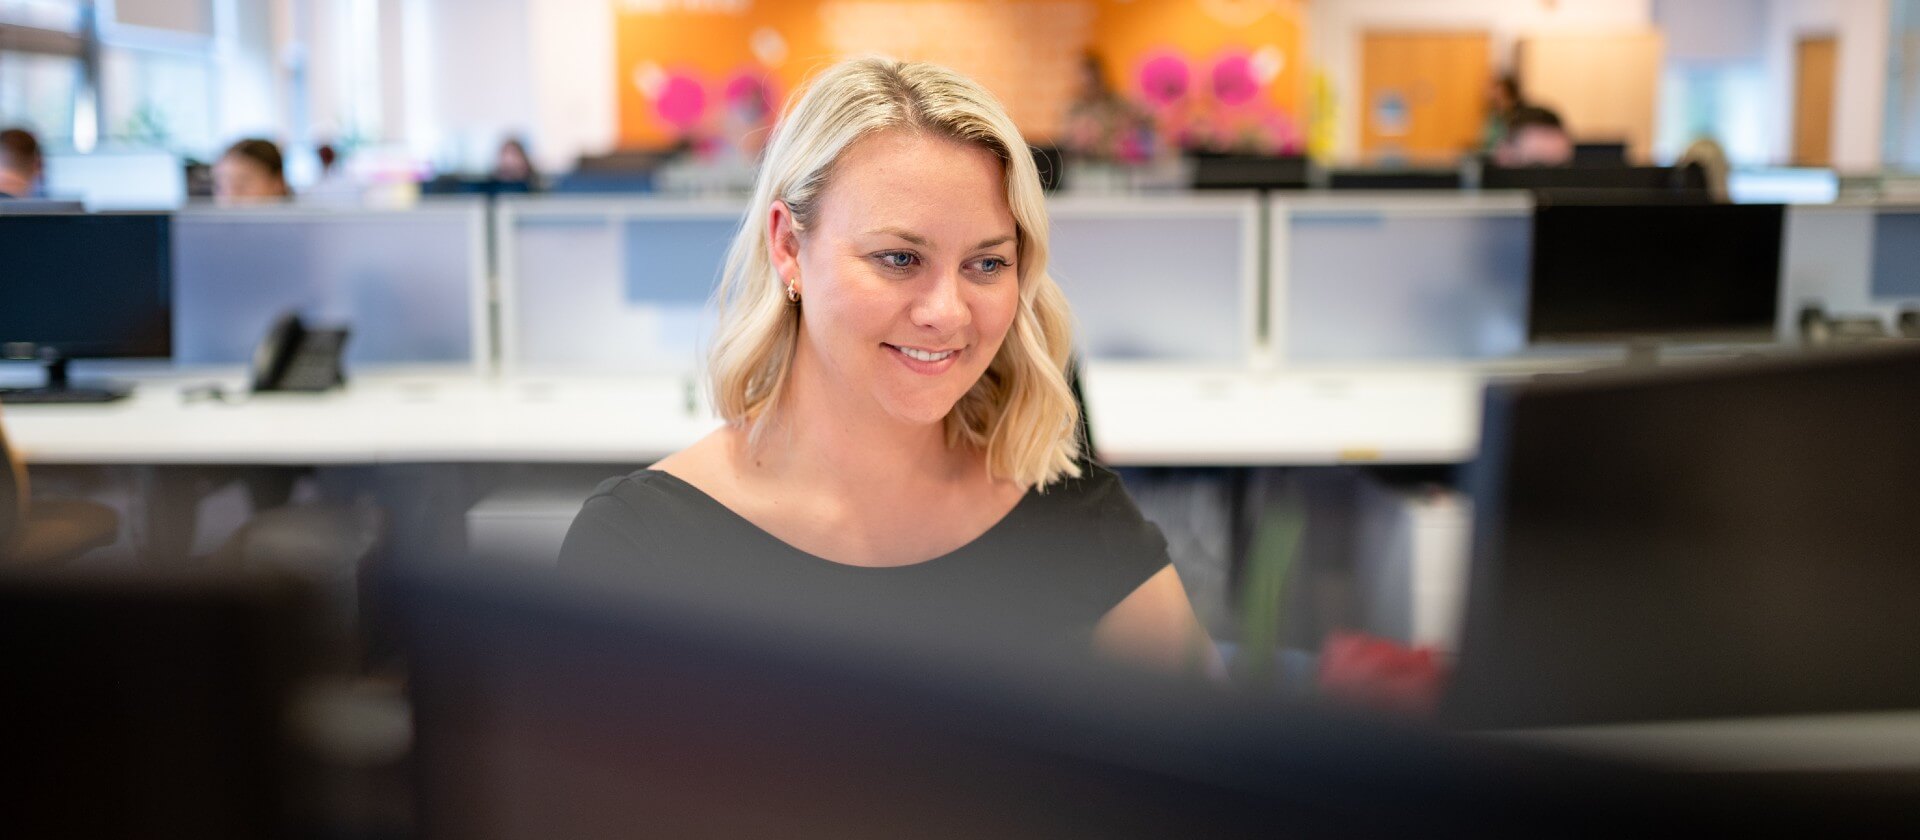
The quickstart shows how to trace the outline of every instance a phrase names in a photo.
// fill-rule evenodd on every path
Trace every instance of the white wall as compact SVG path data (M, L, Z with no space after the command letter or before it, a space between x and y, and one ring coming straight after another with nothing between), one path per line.
M534 84L535 116L532 134L536 161L543 171L554 172L571 169L577 156L607 152L615 145L618 131L613 3L572 0L529 0L533 5L530 54Z
M1785 161L1791 153L1795 42L1805 35L1833 34L1838 36L1833 148L1834 167L1847 171L1868 171L1880 167L1888 64L1889 0L1771 0L1766 51L1767 89L1774 92L1768 123L1774 160Z
M1362 33L1372 29L1484 30L1492 36L1496 70L1509 70L1516 40L1533 32L1571 29L1583 31L1634 30L1648 28L1652 19L1652 0L1558 0L1549 4L1538 0L1324 0L1310 4L1309 32L1311 61L1328 76L1337 103L1336 158L1357 158L1361 107L1357 99L1360 87Z

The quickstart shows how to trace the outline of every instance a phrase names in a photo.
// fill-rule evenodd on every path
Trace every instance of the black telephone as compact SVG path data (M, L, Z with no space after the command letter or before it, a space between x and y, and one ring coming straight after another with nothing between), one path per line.
M342 356L349 330L345 328L309 329L296 314L289 313L279 318L254 353L252 387L255 392L272 391L319 392L344 384Z

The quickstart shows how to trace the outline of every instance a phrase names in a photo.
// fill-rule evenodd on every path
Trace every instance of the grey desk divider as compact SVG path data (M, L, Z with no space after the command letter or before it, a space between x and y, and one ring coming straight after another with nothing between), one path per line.
M510 197L498 202L496 228L499 262L502 365L507 372L683 372L699 367L716 318L709 301L745 206L737 202L630 198Z
M1920 205L1905 203L1876 203L1868 201L1818 206L1791 206L1787 211L1783 263L1783 283L1779 333L1783 338L1796 335L1799 308L1810 303L1823 306L1830 315L1874 315L1889 319L1897 309L1920 304Z
M1092 359L1249 365L1257 354L1260 210L1258 197L1250 195L1058 197L1049 201L1051 232L1050 273L1067 294L1077 322L1077 343Z
M457 365L484 372L492 359L487 314L485 205L477 199L448 199L405 209L330 208L298 205L242 208L189 207L175 215L175 361L180 364L246 364L277 316L294 310L314 324L346 324L353 330L345 354L349 365Z
M1513 356L1525 350L1532 205L1524 195L1375 195L1273 198L1269 207L1269 342L1278 364L1314 363L1462 361Z

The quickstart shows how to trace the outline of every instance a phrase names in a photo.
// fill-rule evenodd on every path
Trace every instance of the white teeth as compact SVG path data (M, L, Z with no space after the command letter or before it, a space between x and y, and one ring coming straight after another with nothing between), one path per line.
M938 352L923 351L915 348L897 347L900 352L909 357L924 362L935 362L943 360L952 355L955 351L950 350Z

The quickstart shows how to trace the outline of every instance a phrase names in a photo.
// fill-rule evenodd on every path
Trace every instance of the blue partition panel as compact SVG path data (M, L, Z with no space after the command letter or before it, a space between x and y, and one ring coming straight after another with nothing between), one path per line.
M699 366L716 318L709 302L742 211L733 204L646 199L594 200L533 198L503 202L497 227L502 238L501 288L504 367L517 372L616 372L689 370Z
M263 208L243 210L188 210L175 216L175 356L183 364L248 363L257 344L280 313L296 311L312 323L348 325L352 330L346 353L349 364L485 364L489 355L485 325L485 233L483 204L468 200L410 210L324 210L305 208Z
M1076 317L1078 346L1092 359L1244 364L1253 356L1257 315L1258 206L1252 198L1227 200L1128 198L1058 200L1050 210L1051 232L1050 272L1066 294Z
M1277 310L1284 314L1275 338L1287 362L1447 361L1505 357L1524 351L1531 220L1526 207L1423 204L1403 207L1385 199L1375 206L1354 203L1311 207L1275 203L1276 238L1274 295L1284 295Z

